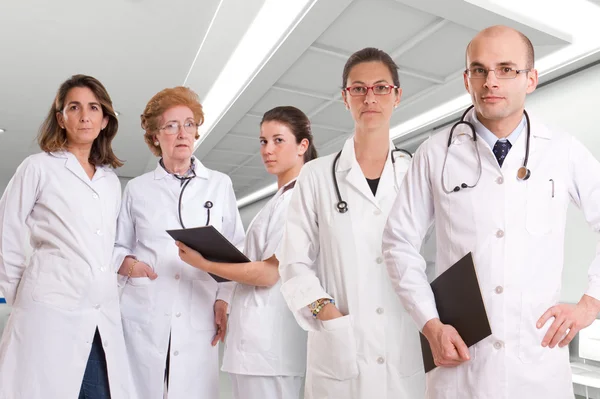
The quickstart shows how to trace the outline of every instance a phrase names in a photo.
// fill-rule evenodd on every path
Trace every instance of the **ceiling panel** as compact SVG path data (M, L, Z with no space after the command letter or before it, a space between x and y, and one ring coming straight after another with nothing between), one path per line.
M346 110L345 106L340 102L334 102L318 113L311 118L312 123L334 126L342 129L351 130L354 125L350 111Z
M214 149L206 156L202 160L215 162L219 163L219 162L227 164L241 164L245 161L251 157L251 155L230 151L226 151Z
M435 84L425 80L402 74L402 69L400 68L399 72L400 84L402 91L402 98L406 99L418 93L435 85Z
M317 150L322 146L334 139L335 139L345 134L345 133L328 129L323 127L313 125L312 130L313 136Z
M259 137L260 123L262 116L251 114L246 114L231 130L231 132L239 135L243 135L250 138L255 138Z
M256 137L250 137L239 135L231 134L227 134L219 143L215 148L215 149L227 151L230 150L234 150L238 152L245 153L250 155L254 155L260 151L259 132L256 132Z
M336 21L316 42L320 45L339 49L351 54L365 47L376 47L391 52L435 20L435 16L414 9L401 4L393 0L355 0Z
M211 161L204 159L203 158L202 163L202 164L208 168L213 170L217 170L223 173L228 174L237 168L237 165L232 165Z
M309 110L314 108L323 101L322 99L297 93L293 93L291 87L287 90L282 90L273 88L266 93L261 100L260 99L252 109L252 113L257 114L262 114L271 109L278 106L293 106L301 110L306 113ZM327 96L327 93L322 94Z
M419 71L437 76L446 76L456 72L465 66L465 49L467 45L477 32L453 23L448 23L439 30L435 32L421 42L418 46L414 47L399 57L398 60L401 66L406 66Z
M281 84L296 87L301 87L306 90L332 95L340 91L343 69L345 60L337 56L320 52L309 48L300 58L280 79L278 83Z

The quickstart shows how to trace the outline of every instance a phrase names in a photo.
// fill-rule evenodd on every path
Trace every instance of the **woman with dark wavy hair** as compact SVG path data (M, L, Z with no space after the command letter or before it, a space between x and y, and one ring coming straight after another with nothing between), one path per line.
M0 289L13 309L0 343L0 398L55 399L136 398L129 390L132 385L121 324L116 273L111 262L121 195L120 182L112 169L122 165L110 147L119 125L105 86L91 76L75 75L61 85L46 119L39 130L38 142L43 152L30 156L24 160L9 183L0 202ZM23 246L24 233L29 233L32 253L28 263L25 254L30 251Z

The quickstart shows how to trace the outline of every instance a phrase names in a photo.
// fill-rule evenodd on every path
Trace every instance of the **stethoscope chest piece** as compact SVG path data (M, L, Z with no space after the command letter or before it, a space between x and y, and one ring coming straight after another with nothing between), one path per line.
M517 174L517 179L521 181L523 181L528 180L531 174L531 172L527 167L523 166L522 166L518 169Z
M337 204L337 211L340 213L346 213L348 210L348 206L346 201L339 201Z

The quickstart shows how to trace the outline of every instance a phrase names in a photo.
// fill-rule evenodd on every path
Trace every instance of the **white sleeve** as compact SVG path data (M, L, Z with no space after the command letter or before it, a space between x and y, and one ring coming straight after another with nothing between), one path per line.
M420 253L420 249L424 238L434 219L434 212L429 165L426 152L429 142L427 140L418 150L401 186L394 204L391 209L383 234L382 249L388 273L392 281L393 288L399 296L405 308L421 330L428 320L439 317L436 306L434 297L426 275L426 261Z
M0 201L0 291L4 296L8 305L12 305L16 297L17 289L26 266L26 252L24 238L27 231L26 221L37 201L40 190L40 172L28 157L18 168L15 174L9 183Z
M116 273L119 269L126 256L133 254L136 242L135 227L131 212L131 204L132 202L130 188L130 183L128 183L125 188L117 221L117 228L112 264ZM118 283L120 287L124 286L127 280L127 276L118 275Z
M281 291L289 307L302 329L315 331L320 328L307 307L309 304L321 298L332 298L322 286L317 274L317 261L320 249L318 222L316 207L316 186L309 163L303 167L295 185L287 211L286 220L280 250L277 254L279 261L279 270L282 281Z
M223 212L222 233L225 237L241 251L243 251L244 247L245 234L238 208L231 180L227 176L227 183L225 201L225 207ZM230 303L234 288L236 283L231 281L229 282L219 283L219 286L217 294L217 299Z
M570 196L573 201L583 212L586 220L595 233L600 232L600 164L596 158L576 139L572 137L569 156L569 173L570 171L569 192ZM600 300L600 242L596 250L596 255L592 262L588 272L588 286L586 294Z

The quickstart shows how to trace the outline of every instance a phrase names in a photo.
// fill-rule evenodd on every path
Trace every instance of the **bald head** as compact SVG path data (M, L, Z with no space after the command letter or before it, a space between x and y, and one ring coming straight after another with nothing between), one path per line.
M522 45L526 58L526 63L525 68L529 69L533 69L535 56L533 46L529 38L519 31L509 27L500 25L496 25L487 28L479 32L469 43L466 49L466 65L468 69L469 51L473 44L478 42L482 42L490 38L499 38L503 40L515 40Z

